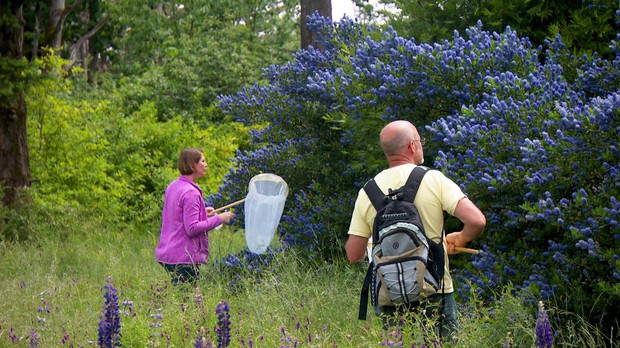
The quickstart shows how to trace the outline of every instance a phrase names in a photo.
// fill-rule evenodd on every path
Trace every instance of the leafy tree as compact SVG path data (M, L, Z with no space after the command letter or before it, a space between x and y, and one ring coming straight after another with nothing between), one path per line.
M1 3L0 27L2 33L0 37L0 76L3 88L0 92L0 135L2 140L0 146L0 162L3 168L0 174L0 185L2 189L3 203L9 205L16 201L16 189L29 186L31 181L27 135L27 109L24 92L29 84L37 84L35 60L38 56L41 41L42 48L61 49L63 29L68 13L74 8L65 6L64 0L52 0L45 6L42 1L28 2L15 0ZM41 40L41 27L47 28ZM32 64L26 58L29 49ZM47 18L42 24L38 23L41 17ZM91 37L95 31L91 31L87 36Z
M17 199L17 192L20 187L26 187L30 185L30 172L26 125L27 108L24 98L24 89L32 73L32 68L23 55L23 38L24 32L23 1L16 0L0 3L0 156L0 195L4 205L13 205Z
M69 66L80 66L83 70L88 72L102 69L100 62L105 49L99 42L98 37L100 32L105 26L110 17L105 11L100 0L93 0L68 2L64 0L56 0L42 1L25 2L24 10L25 26L25 39L28 55L31 60L35 59L46 49L51 49L57 54L70 60Z
M83 71L87 71L88 81L119 86L126 97L118 99L124 115L133 114L144 107L155 108L158 121L176 119L179 115L187 120L198 119L205 128L226 121L221 112L213 108L212 104L218 94L234 92L241 86L257 80L263 67L275 62L283 62L299 45L292 35L295 24L296 2L263 0L240 2L231 8L230 1L196 1L183 5L168 1L129 1L120 3L91 0L68 3L62 0L28 2L14 1L2 4L2 54L0 67L3 81L3 90L0 96L2 119L2 151L0 155L2 165L2 185L11 188L5 197L9 202L14 199L13 188L30 185L28 150L26 131L26 108L23 91L34 69L23 56L27 55L33 62L50 48L55 50L51 53L72 61L65 66L81 65ZM114 69L123 75L103 75L96 79L94 71Z
M192 39L191 45L208 49L212 41L233 44L239 41L251 44L256 50L259 44L271 55L280 59L294 51L299 46L291 40L294 29L295 2L291 0L284 1L262 0L232 2L227 0L200 0L182 4L171 1L160 1L153 4L135 0L109 7L113 18L110 24L113 29L115 40L110 43L108 52L115 64L115 70L128 76L146 71L151 64L160 65L168 56L168 47L175 46L180 49L176 41ZM228 61L238 57L228 56Z
M395 5L400 11L384 13L391 19L387 22L403 36L414 36L418 41L430 43L437 42L450 38L454 30L461 32L481 20L489 30L501 32L508 25L522 36L529 38L535 46L544 44L545 40L554 40L557 35L561 35L563 41L573 53L588 53L597 52L607 57L614 57L608 45L620 28L617 18L618 2L614 0L594 0L548 1L526 0L507 1L501 0L452 0L440 1L420 0L414 1L392 0L381 0L382 3Z
M260 70L270 64L285 62L293 51L298 48L298 42L295 38L295 1L262 1L239 2L232 6L229 1L215 1L197 1L181 5L165 1L152 6L140 1L130 1L112 8L114 18L111 22L117 38L109 52L113 64L113 72L121 74L119 85L126 97L124 103L128 111L134 110L146 101L153 101L159 113L159 119L164 120L180 115L185 118L191 118L206 122L225 122L223 116L213 110L212 105L218 95L231 93L260 79Z

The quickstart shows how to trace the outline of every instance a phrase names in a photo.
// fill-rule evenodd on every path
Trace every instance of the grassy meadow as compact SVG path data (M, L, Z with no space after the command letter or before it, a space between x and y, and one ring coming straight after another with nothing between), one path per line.
M278 253L273 271L263 273L259 281L248 274L230 275L218 268L215 261L246 248L243 231L226 226L211 233L210 265L203 268L205 279L196 288L172 287L167 274L155 261L153 253L158 240L158 226L113 228L100 221L75 223L68 221L47 221L41 224L37 236L23 243L0 243L0 294L0 347L83 347L98 346L99 324L104 302L104 287L109 280L117 292L121 326L121 341L123 347L195 347L197 338L201 332L206 341L218 345L216 307L223 302L228 304L230 319L230 347L377 347L381 346L432 347L536 347L536 306L526 305L520 299L504 294L502 300L488 306L474 300L461 304L462 331L457 345L444 342L440 345L429 326L433 323L416 316L404 318L405 328L400 332L384 332L380 321L369 308L368 321L357 320L359 292L366 265L351 265L344 261L337 264L307 264L292 252ZM575 318L573 327L556 328L555 346L593 347L602 345L605 337ZM551 318L556 311L551 304L546 304ZM235 291L230 287L231 281L236 283ZM42 226L53 226L49 232ZM453 257L471 257L464 254Z

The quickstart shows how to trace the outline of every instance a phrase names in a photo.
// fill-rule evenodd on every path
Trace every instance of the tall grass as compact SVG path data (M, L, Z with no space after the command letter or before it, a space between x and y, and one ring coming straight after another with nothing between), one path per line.
M244 232L226 226L211 233L211 264L202 268L204 277L197 287L172 286L166 273L154 260L154 249L158 241L159 226L153 225L115 227L97 219L90 220L77 215L62 223L47 221L31 221L31 228L40 231L36 237L19 243L4 242L0 244L0 331L0 346L77 347L97 346L99 324L104 302L104 288L108 278L117 292L121 321L121 341L124 347L193 347L201 334L210 342L217 343L218 316L214 313L218 304L227 303L230 317L230 347L373 347L391 345L414 346L433 346L437 338L430 329L433 320L423 320L421 316L404 317L405 328L400 333L383 331L380 320L371 315L367 321L357 321L359 291L366 265L351 265L345 262L330 264L308 264L292 252L278 253L272 270L261 275L258 280L254 274L229 274L214 262L231 253L237 253L245 248ZM462 327L458 347L534 347L536 343L536 309L507 293L500 293L502 299L490 307L472 297L470 302L461 304ZM606 344L601 334L576 317L569 332L567 325L557 329L556 346L599 346ZM444 341L443 347L453 346Z

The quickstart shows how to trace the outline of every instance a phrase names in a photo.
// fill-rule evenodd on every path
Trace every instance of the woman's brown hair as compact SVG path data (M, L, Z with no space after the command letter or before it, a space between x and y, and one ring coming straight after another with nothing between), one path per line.
M182 175L190 175L195 171L196 167L195 165L199 162L203 153L200 149L194 148L186 148L181 151L178 162L178 169Z

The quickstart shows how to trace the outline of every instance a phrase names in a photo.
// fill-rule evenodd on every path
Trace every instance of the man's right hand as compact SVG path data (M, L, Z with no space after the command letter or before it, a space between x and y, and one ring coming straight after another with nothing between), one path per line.
M465 247L466 244L480 236L483 232L486 224L486 219L484 215L469 198L465 197L458 202L453 215L459 219L463 223L463 227L462 231L447 234L445 239L448 253L453 254L457 253L454 248L457 247Z

